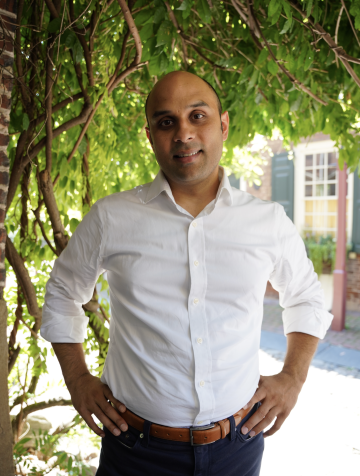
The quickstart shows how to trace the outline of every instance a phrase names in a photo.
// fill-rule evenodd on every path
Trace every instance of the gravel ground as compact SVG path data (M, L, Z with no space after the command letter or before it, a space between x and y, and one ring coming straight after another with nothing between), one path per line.
M360 371L344 367L340 367L317 360L313 362L306 382L300 395L296 406L279 431L265 440L265 450L261 472L261 476L360 476ZM264 375L271 375L281 370L284 354L280 352L260 350L260 372Z

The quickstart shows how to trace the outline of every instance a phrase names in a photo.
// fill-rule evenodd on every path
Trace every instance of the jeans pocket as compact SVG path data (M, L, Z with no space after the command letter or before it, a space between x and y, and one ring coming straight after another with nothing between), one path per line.
M238 440L242 443L246 443L252 439L253 438L249 436L250 431L246 434L244 435L241 431L242 428L245 423L256 411L260 406L262 404L259 402L260 403L256 403L252 409L248 414L239 424L236 428L236 436Z
M141 433L137 430L131 427L129 427L127 431L122 433L118 436L113 435L112 433L105 429L106 436L110 435L111 438L115 440L120 445L130 450L133 450L137 445L141 439L140 436Z

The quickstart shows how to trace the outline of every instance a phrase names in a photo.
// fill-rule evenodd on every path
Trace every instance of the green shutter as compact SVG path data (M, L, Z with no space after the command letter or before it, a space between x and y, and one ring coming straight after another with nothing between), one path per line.
M353 209L353 217L352 238L353 248L355 252L360 253L360 180L358 174L358 169L354 173L354 186Z
M288 159L288 155L286 151L285 153L276 154L272 158L272 201L275 201L283 205L286 213L292 221L294 217L294 166L293 161Z

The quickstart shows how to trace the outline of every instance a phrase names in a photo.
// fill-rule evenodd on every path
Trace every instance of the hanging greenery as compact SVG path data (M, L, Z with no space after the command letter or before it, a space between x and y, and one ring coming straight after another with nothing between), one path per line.
M211 82L218 92L225 110L229 111L231 127L222 162L229 170L258 184L261 153L251 157L244 149L257 133L270 138L274 132L281 134L286 146L321 131L331 137L340 150L340 165L346 162L352 172L359 161L360 57L360 1L297 0L139 0L135 2L122 0L19 0L14 41L15 58L9 145L10 169L6 221L8 236L6 244L8 279L16 274L16 284L7 291L8 316L10 405L15 415L13 422L14 441L18 443L27 414L54 405L71 405L70 401L45 402L37 389L40 376L47 372L47 347L39 335L45 287L54 260L61 253L78 224L94 202L105 195L127 189L152 180L159 167L146 140L144 106L147 94L162 75L175 70L188 70ZM83 307L90 320L84 349L88 353L95 351L99 358L92 371L101 372L108 346L109 306L95 288L93 299ZM307 241L307 249L317 271L321 273L323 261L334 260L334 243ZM74 474L79 466L73 458L61 456ZM75 420L61 432L63 437L82 422ZM26 458L19 445L17 458ZM102 280L98 285L104 289L108 285Z

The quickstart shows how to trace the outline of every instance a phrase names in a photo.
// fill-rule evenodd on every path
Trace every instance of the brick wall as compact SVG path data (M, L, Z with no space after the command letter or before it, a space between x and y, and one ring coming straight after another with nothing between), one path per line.
M356 254L356 259L348 259L347 262L347 309L349 310L360 311L360 254Z
M4 225L6 203L9 180L9 162L7 154L7 146L9 141L8 128L10 119L11 99L11 93L13 85L13 73L14 51L13 44L15 31L16 17L16 4L15 0L0 0L0 14L1 18L0 29L0 49L1 53L0 60L0 288L1 296L5 283L5 273L4 255L6 236Z

